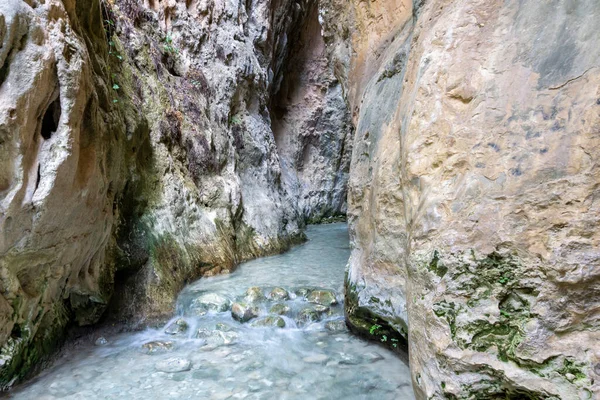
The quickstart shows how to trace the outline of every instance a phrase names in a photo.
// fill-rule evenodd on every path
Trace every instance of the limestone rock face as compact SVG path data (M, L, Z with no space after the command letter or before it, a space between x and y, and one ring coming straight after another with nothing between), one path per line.
M408 336L414 388L418 398L541 398L564 399L596 398L600 393L599 379L600 273L598 219L600 120L600 49L595 16L600 15L600 4L595 1L389 1L373 2L325 2L323 9L324 28L332 57L340 64L356 127L349 187L349 216L352 246L345 305L350 326L365 333L376 324L373 334L388 329Z
M39 364L41 356L58 343L61 331L71 319L82 325L97 321L107 305L111 296L114 267L108 253L113 241L111 236L116 218L114 204L116 193L124 184L124 166L119 152L124 143L124 125L113 111L108 97L109 87L103 57L107 48L102 25L87 22L102 19L99 6L84 9L79 2L46 2L7 0L0 3L0 389L14 380L21 372Z
M247 2L212 1L48 0L6 0L0 3L0 386L9 386L55 348L65 327L71 322L81 325L94 324L108 309L111 316L137 325L173 312L174 298L185 282L207 275L231 271L241 260L280 251L303 239L304 222L345 213L352 129L340 82L335 78L334 65L327 62L315 1Z
M143 156L148 168L133 176L125 194L127 221L118 232L120 271L124 279L113 311L121 315L159 315L172 306L172 300L184 281L200 276L230 271L237 263L263 254L281 251L303 238L301 232L306 220L345 213L345 191L349 166L351 129L344 101L322 47L312 48L322 41L314 1L273 3L269 0L240 4L227 1L179 1L146 3L116 0L106 10L110 46L116 99L124 107L129 132L147 131L149 138L148 153ZM302 63L292 57L298 53L292 46L292 37L302 36L306 25L311 25L307 41L309 55ZM316 73L328 80L316 82L311 93L291 92ZM323 120L301 130L299 119ZM306 155L304 165L292 162L299 152ZM309 135L312 139L306 143L293 136ZM337 157L326 157L322 153L331 150ZM301 167L315 172L302 176ZM318 69L313 71L313 59L319 59ZM292 101L295 108L287 112L288 102ZM332 197L333 187L337 187L338 195Z

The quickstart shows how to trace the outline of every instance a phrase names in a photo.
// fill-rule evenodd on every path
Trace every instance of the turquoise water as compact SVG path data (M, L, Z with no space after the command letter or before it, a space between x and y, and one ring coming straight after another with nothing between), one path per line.
M202 279L186 287L179 296L176 316L162 328L106 337L66 355L37 378L10 393L13 399L345 399L413 399L408 367L394 354L381 347L351 335L343 325L343 277L350 250L346 224L310 226L307 231L308 242L281 255L257 259L243 264L232 274ZM256 316L243 324L232 318L231 305L236 301L245 304ZM284 299L272 300L269 295L274 287L282 288L279 292ZM244 296L249 287L258 287L254 289L255 300ZM281 315L274 312L273 305L277 305ZM317 297L316 293L326 293L325 297ZM315 299L326 305L318 306ZM335 298L327 297L332 291Z

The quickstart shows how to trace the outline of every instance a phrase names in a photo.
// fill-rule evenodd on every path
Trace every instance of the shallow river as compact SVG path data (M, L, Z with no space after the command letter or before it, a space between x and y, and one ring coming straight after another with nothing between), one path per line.
M346 224L310 226L307 231L308 242L281 255L259 259L243 264L233 274L202 279L185 288L180 295L177 305L178 315L161 328L103 338L63 358L33 381L10 393L13 399L293 399L413 399L408 368L397 356L383 348L351 335L343 325L343 282L345 265L349 255L348 237ZM238 319L232 318L232 305Z

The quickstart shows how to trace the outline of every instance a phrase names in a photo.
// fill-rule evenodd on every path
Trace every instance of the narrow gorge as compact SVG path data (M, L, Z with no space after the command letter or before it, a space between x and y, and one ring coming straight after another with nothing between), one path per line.
M600 396L600 83L600 2L585 0L1 0L0 5L0 393L16 398L121 398L594 399Z

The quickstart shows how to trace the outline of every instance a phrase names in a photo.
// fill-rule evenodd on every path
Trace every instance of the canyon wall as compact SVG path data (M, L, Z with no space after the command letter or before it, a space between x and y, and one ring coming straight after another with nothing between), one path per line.
M356 129L349 186L349 220L353 247L346 285L346 314L352 328L393 346L408 337L413 385L418 399L592 399L600 395L600 260L598 231L600 168L598 162L600 139L600 49L596 21L600 8L597 1L459 0L340 2L325 1L323 17L331 57L344 80Z
M315 1L230 1L36 0L11 0L0 3L0 268L0 389L9 387L33 368L42 367L45 356L55 350L69 324L90 325L106 315L134 326L147 324L173 312L174 298L184 284L198 277L230 271L239 262L257 256L281 251L302 240L305 222L316 222L345 214L352 130L341 87L326 56Z
M595 24L600 8L596 1L472 0L308 0L258 0L242 2L195 0L7 0L0 5L0 388L9 387L56 349L67 326L94 324L105 315L142 326L172 312L174 297L185 283L204 275L226 272L245 259L283 250L302 239L303 225L348 213L353 248L346 283L346 316L351 329L399 349L408 337L413 385L419 399L525 398L574 399L598 397L600 373L600 283L598 217L600 110L600 46Z

